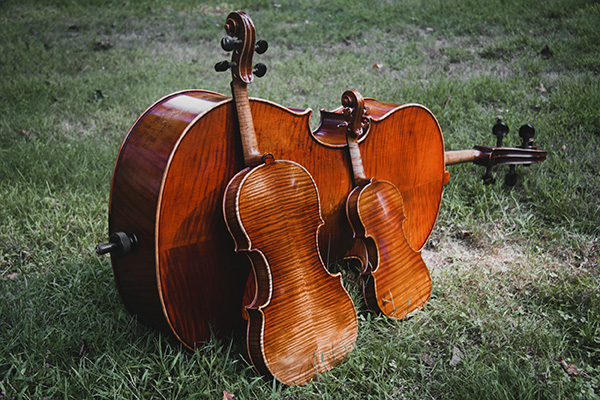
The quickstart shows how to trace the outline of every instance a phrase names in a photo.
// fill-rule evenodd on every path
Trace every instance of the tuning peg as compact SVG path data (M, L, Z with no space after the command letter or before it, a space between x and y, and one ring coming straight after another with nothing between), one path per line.
M233 64L226 60L216 63L214 67L217 72L223 72L230 68L232 65Z
M494 134L497 138L497 142L496 146L501 148L503 140L503 139L509 132L509 128L507 124L501 121L499 121L493 126L492 130L493 136Z
M238 39L233 38L229 36L226 36L221 39L221 46L223 50L227 51L231 51L237 46L243 43L242 42L242 41Z
M262 77L266 74L267 70L267 69L266 65L262 63L257 63L259 64L256 64L253 70L254 75L260 78L261 77Z
M260 54L264 54L267 50L268 49L268 45L267 41L263 40L259 40L256 42L255 49L256 53Z
M485 172L483 176L482 177L483 183L486 185L494 184L495 183L495 179L493 176L491 167L487 167Z
M535 135L535 131L534 127L530 124L525 124L520 127L519 132L519 136L523 139L521 147L524 148L531 148L533 145L533 138Z
M505 177L505 184L510 187L515 186L517 181L517 177L515 165L511 165L509 166L509 170L507 173Z

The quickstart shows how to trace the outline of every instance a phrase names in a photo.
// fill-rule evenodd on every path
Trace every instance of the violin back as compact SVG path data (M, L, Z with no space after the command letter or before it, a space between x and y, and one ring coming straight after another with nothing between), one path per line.
M246 309L248 316L247 345L252 362L260 372L271 375L284 384L305 384L316 374L331 369L352 349L357 337L357 319L353 302L341 283L340 274L332 275L325 268L319 254L317 240L319 227L323 224L320 211L319 194L311 175L297 163L289 161L274 161L251 168L244 169L233 178L226 190L223 206L226 222L236 244L236 251L243 252L251 259L256 281L255 297Z
M430 273L419 252L412 249L406 238L403 226L405 218L402 195L395 186L389 182L372 179L368 185L356 187L347 199L347 215L356 237L362 239L367 250L367 264L363 272L363 294L369 308L380 311L391 318L401 319L424 306L430 297L432 286Z

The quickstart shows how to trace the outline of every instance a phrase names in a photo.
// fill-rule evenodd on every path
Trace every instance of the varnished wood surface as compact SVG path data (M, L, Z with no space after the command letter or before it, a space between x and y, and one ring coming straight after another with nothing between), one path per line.
M236 244L236 251L246 253L251 261L254 281L254 299L246 309L248 317L247 346L251 360L258 370L271 375L284 384L305 384L316 374L332 368L352 349L357 336L357 316L352 301L342 285L340 275L333 276L328 273L320 257L318 243L318 231L323 222L321 217L318 191L310 174L299 164L289 161L275 161L270 147L259 148L246 86L252 81L252 57L255 47L255 30L251 19L243 12L229 13L225 26L228 35L236 39L231 63L233 95L237 116L245 168L230 181L224 195L223 214L229 230ZM281 134L288 133L278 126L272 131ZM244 70L249 72L244 80Z
M182 343L191 348L198 342L209 339L212 328L218 336L228 335L231 327L237 326L242 307L238 279L246 278L250 265L246 258L233 252L233 244L221 215L222 196L229 180L245 166L231 98L205 91L191 90L174 94L160 101L141 116L131 129L120 151L115 170L111 194L110 231L132 231L140 237L140 251L123 258L113 257L113 267L119 292L128 310L147 324L170 326ZM375 120L360 145L363 157L369 160L365 173L389 181L399 188L404 200L406 218L405 232L410 220L417 230L406 238L414 249L419 249L425 242L435 222L442 189L443 161L443 143L437 122L428 110L419 105L393 106L383 103L388 109L385 121ZM324 262L329 263L353 253L355 243L345 210L346 198L354 187L347 148L326 145L314 139L340 136L337 124L325 124L313 135L310 129L310 112L289 109L265 100L249 98L259 149L268 149L277 159L292 160L304 166L312 176L320 192L322 218L326 222L319 231L319 245ZM427 150L420 159L404 154L423 145ZM380 103L366 99L367 106ZM421 168L429 160L430 167Z
M122 231L135 233L139 239L139 251L123 257L111 256L116 284L125 307L142 322L168 330L172 329L187 346L194 347L197 341L209 339L211 330L220 335L229 334L236 323L241 323L241 318L236 318L241 302L241 295L249 269L243 258L229 252L214 252L214 241L232 243L219 215L214 215L218 208L226 182L210 180L211 168L219 169L219 174L235 174L235 147L214 149L215 143L221 143L220 139L211 143L204 143L211 131L219 135L218 129L231 132L234 128L223 123L233 117L229 98L212 92L202 91L185 91L168 96L149 108L133 125L123 143L115 166L110 199L109 228L111 232ZM188 163L205 168L207 173L198 180L194 171L187 168ZM210 213L202 209L202 205L211 201L216 205ZM205 232L211 235L207 240Z
M421 250L429 237L437 219L445 181L444 146L442 134L437 121L431 112L423 106L410 104L395 109L380 119L372 120L368 136L360 145L360 152L365 165L365 176L391 182L400 191L403 201L405 214L407 218L403 226L407 241L414 250ZM365 101L368 107L370 102Z
M402 197L396 187L389 182L372 179L367 185L355 188L348 198L347 213L356 236L364 241L367 251L367 264L362 274L364 280L363 291L366 302L371 309L380 311L387 316L398 319L402 319L414 311L423 307L430 297L432 286L429 271L419 252L412 249L405 238L403 226L405 219Z
M270 374L284 384L305 384L316 374L331 369L352 349L357 336L357 322L355 309L351 299L341 283L341 276L327 273L319 254L317 243L318 229L323 223L321 218L318 191L311 177L305 169L295 163L287 161L276 161L242 171L233 178L226 191L224 202L224 212L229 229L236 242L236 250L247 253L252 261L256 279L256 297L248 307L248 350L253 363L259 371Z
M353 176L356 187L349 195L346 205L346 212L355 236L365 244L366 254L363 260L363 294L369 308L381 312L389 317L401 319L424 305L431 293L431 279L428 269L421 256L420 251L412 249L406 238L403 225L406 220L402 196L396 187L388 181L381 181L374 178L368 179L365 173L363 160L358 140L363 132L371 126L362 94L355 90L347 90L342 96L342 103L345 108L347 144L350 157Z
M469 162L472 162L478 165L489 167L493 167L499 165L517 165L522 164L526 165L530 164L539 163L545 161L548 151L535 148L493 147L485 146L475 146L473 149L445 151L445 161L446 165L451 165Z

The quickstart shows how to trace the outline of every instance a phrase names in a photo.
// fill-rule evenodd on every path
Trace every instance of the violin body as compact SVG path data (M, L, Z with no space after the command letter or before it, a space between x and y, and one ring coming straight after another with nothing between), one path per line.
M231 181L225 193L223 207L226 222L236 245L236 251L245 253L251 261L255 279L255 298L246 308L248 316L247 345L252 364L262 373L274 376L282 383L303 385L316 374L325 372L341 361L352 348L357 337L357 320L353 302L341 283L340 274L332 275L326 269L320 257L317 242L318 230L323 224L320 212L319 195L313 179L303 167L291 161L274 161L241 171Z
M407 239L404 229L405 220L403 196L392 182L367 177L358 139L366 128L370 127L372 121L364 115L368 112L363 96L357 90L348 90L341 96L344 109L348 151L350 156L355 188L349 195L346 204L346 213L354 234L364 245L366 252L363 263L363 294L368 307L385 315L397 319L402 319L423 306L429 299L432 286L429 271L423 260L419 251L412 248ZM366 163L371 164L370 158Z
M402 196L395 186L389 182L372 179L367 185L356 187L347 198L347 215L356 237L363 241L366 248L367 260L362 274L363 282L363 294L368 307L396 319L401 319L422 308L430 297L432 286L430 274L419 252L412 249L405 237L403 226L405 219Z

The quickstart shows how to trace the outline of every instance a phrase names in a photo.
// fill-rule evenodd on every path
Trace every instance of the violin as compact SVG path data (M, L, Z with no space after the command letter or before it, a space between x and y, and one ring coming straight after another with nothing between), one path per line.
M348 117L347 134L348 149L350 154L354 179L356 187L348 196L346 207L347 216L354 232L354 236L362 241L366 249L366 261L361 275L363 279L363 294L368 307L396 319L404 318L423 306L429 299L432 287L429 271L419 252L412 249L407 241L403 227L405 218L402 196L394 184L390 182L366 177L357 140L367 122L363 122L364 100L356 90L345 91L342 97L344 112Z
M223 202L223 216L234 241L236 252L242 252L250 259L255 280L255 294L252 303L245 308L248 316L247 339L248 353L253 364L259 372L273 376L281 383L303 385L317 374L328 370L341 361L353 347L357 337L357 318L353 302L341 283L341 274L329 274L320 257L317 231L323 224L317 187L310 173L298 163L286 160L276 160L271 153L263 153L259 150L247 93L247 86L253 79L252 57L255 47L255 32L253 23L244 12L234 12L228 16L225 26L229 41L234 43L232 61L226 66L232 70L232 86L239 125L245 167L231 179L225 191ZM265 71L266 67L255 67L256 71ZM224 69L220 63L218 69Z

